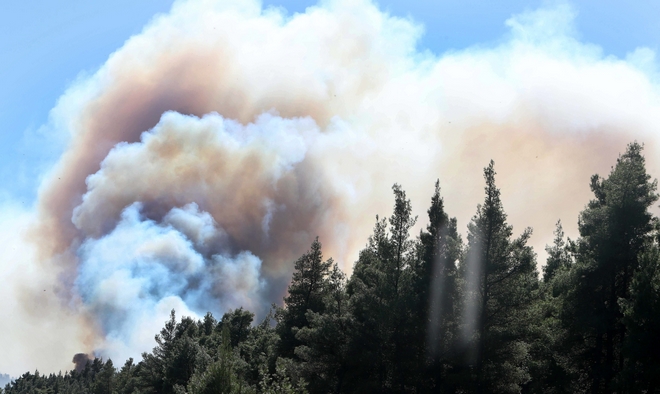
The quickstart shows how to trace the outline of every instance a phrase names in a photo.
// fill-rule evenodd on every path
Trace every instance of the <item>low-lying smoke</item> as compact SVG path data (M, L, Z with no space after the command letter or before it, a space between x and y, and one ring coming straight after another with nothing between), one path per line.
M264 283L260 275L261 260L247 250L231 256L225 251L212 252L223 243L224 234L208 213L200 211L194 203L170 211L159 223L142 218L141 203L135 203L123 210L119 223L110 233L99 239L88 238L78 250L80 265L75 289L82 299L85 312L96 317L105 335L105 344L95 350L100 353L112 352L123 359L134 355L130 352L149 340L153 334L134 329L152 320L153 311L174 308L182 312L211 311L218 313L243 306L252 310L260 310L267 301L260 298Z
M10 260L1 261L3 279L14 281L11 298L20 301L20 318L2 327L0 346L11 355L24 355L20 363L8 364L11 357L0 359L1 371L17 374L36 366L43 372L70 367L68 354L83 352L122 360L153 347L153 337L174 307L179 315L201 316L208 310L218 313L241 305L262 314L271 301L281 303L295 260L319 235L325 249L348 272L370 233L376 213L387 216L392 204L390 185L401 182L421 218L439 177L448 214L458 217L462 230L483 197L482 168L494 158L505 209L515 232L531 225L537 252L552 239L553 224L561 217L569 235L575 235L577 213L589 201L589 175L606 172L632 138L645 143L650 173L659 175L656 144L660 121L660 97L653 51L641 47L624 60L605 56L598 47L578 41L573 33L573 12L567 5L518 15L506 22L511 32L496 46L469 48L440 55L415 50L423 29L409 20L387 15L367 0L326 2L289 17L277 9L264 9L254 0L176 2L169 14L158 16L139 34L129 39L94 75L72 85L51 112L50 130L70 136L69 146L41 184L36 212L25 213L32 224L22 244L21 275ZM60 363L54 356L41 360L38 354L63 352ZM35 346L28 334L37 331L43 336ZM3 306L3 314L15 309Z
M92 359L88 354L82 353L78 353L73 356L72 363L75 365L74 370L78 372L82 372L85 368L92 360Z

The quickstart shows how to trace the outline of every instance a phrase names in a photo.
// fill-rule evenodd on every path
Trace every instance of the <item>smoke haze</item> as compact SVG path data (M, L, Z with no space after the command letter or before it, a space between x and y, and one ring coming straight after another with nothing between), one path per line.
M534 228L533 244L538 254L551 239L555 221L562 219L568 236L576 236L577 214L590 199L589 178L593 173L606 174L629 141L645 142L649 173L659 176L657 141L660 124L660 97L657 61L652 50L640 47L623 60L605 56L597 46L580 42L573 27L574 11L567 5L515 15L505 22L511 31L496 44L437 55L415 49L424 28L409 20L390 16L368 1L328 1L292 17L249 0L223 1L198 0L176 2L169 14L156 17L141 33L129 39L95 74L75 82L52 109L50 129L70 138L66 150L44 179L34 211L21 211L7 202L1 206L3 254L0 261L3 300L2 313L0 370L14 375L36 367L42 372L72 368L71 355L82 353L122 360L153 348L153 337L174 307L179 315L200 317L209 310L217 314L241 306L263 315L271 302L281 303L296 258L319 236L326 256L334 258L348 272L374 226L375 214L391 214L391 184L402 184L424 226L435 179L439 177L447 212L456 217L462 231L483 198L483 167L493 158L505 210L516 235L529 225Z

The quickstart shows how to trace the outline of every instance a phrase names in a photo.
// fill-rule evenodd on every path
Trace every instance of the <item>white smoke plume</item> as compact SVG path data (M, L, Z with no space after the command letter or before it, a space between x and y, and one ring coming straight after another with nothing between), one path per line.
M0 348L12 357L0 357L0 371L16 374L37 367L43 372L71 367L71 355L83 352L121 360L152 348L154 335L173 307L181 314L200 317L208 310L218 313L240 306L262 313L270 302L281 302L296 258L319 236L326 256L333 256L348 272L371 231L376 214L389 215L392 205L391 184L400 182L423 220L437 177L440 181L447 211L463 229L483 198L482 168L494 158L504 206L515 232L531 225L537 253L551 240L555 222L561 218L569 235L575 236L577 214L589 200L589 176L606 172L633 138L645 143L650 173L660 175L657 140L660 127L659 69L652 50L638 47L625 60L606 56L597 46L579 41L573 28L574 12L566 5L512 16L506 23L511 31L495 45L437 54L415 50L423 28L411 21L386 14L368 0L330 0L291 17L276 9L264 9L254 0L214 1L177 1L169 14L156 17L141 33L127 40L96 73L73 84L51 112L51 132L69 135L69 146L41 185L37 208L21 221L26 237L10 241L21 250L19 259L2 257L0 265L5 297L15 301L1 308ZM12 232L13 220L3 220L2 231Z
M197 316L196 311L211 311L218 314L225 310L245 307L253 310L262 308L264 301L259 298L263 282L260 277L261 260L248 251L235 255L211 254L212 242L224 235L208 213L200 212L194 203L182 208L173 208L159 225L141 217L141 203L134 203L122 211L121 219L114 230L100 239L87 239L79 249L80 266L75 289L82 299L84 311L96 317L105 335L104 342L96 346L96 353L111 353L123 359L134 356L133 349L138 349L149 343L163 321L154 320L154 310L162 319L173 308L186 315Z

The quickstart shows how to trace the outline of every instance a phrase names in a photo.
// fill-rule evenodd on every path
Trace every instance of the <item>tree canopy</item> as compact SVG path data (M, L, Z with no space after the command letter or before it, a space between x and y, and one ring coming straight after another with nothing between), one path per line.
M463 241L457 220L446 212L439 181L435 185L427 212L428 223L415 236L412 232L416 224L411 202L400 184L393 185L393 211L387 219L377 216L372 233L356 259L351 276L347 276L331 258L325 259L319 237L312 242L308 251L291 263L293 275L281 306L273 305L270 312L256 321L253 313L242 308L228 311L218 319L208 312L200 321L186 316L178 320L174 310L155 339L156 346L136 363L132 358L116 367L112 360L78 358L78 367L63 374L25 373L5 386L1 393L92 393L115 394L165 393L179 394L232 393L660 393L660 223L650 210L658 199L657 182L646 172L642 144L630 143L606 178L594 175L589 183L594 196L578 216L579 238L567 239L558 220L553 243L546 248L547 259L540 275L537 269L537 255L528 243L532 229L514 230L507 220L492 160L484 169L484 197L467 227L467 242Z

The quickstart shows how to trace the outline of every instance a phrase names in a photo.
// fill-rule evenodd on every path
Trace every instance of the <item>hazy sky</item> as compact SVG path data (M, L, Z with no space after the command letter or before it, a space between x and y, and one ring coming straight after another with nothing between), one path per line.
M62 149L62 141L38 130L46 123L49 111L66 88L78 78L92 73L131 36L140 32L145 24L157 13L167 12L173 2L169 0L60 1L27 0L13 2L5 1L0 12L0 126L0 196L28 206L34 202L38 185L37 177L56 160ZM508 30L503 22L513 15L542 6L553 5L557 2L508 0L496 1L456 0L429 1L425 0L385 0L378 2L383 10L397 16L408 17L424 25L425 33L419 43L420 49L425 48L438 55L472 46L492 46L505 39ZM657 49L660 45L660 24L656 22L660 11L660 2L650 0L618 1L581 0L569 2L578 13L575 22L577 29L576 36L583 42L595 44L607 55L623 58L638 47ZM266 0L263 5L283 7L290 14L301 12L317 2L302 0Z

